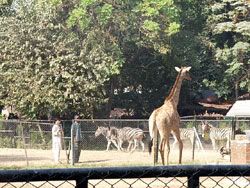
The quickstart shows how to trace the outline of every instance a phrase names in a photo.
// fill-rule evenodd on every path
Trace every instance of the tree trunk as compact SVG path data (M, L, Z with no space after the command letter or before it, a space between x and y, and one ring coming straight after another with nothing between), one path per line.
M109 98L108 103L106 107L106 109L108 117L109 119L109 115L111 111L113 99L114 93L114 78L111 78L110 81L110 85Z
M238 79L235 83L235 100L237 101L239 94L239 90L238 85L239 87L239 82Z

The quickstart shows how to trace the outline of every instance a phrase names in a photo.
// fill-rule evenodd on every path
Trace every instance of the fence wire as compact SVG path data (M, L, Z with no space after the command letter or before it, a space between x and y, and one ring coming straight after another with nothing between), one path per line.
M100 162L111 161L110 164L115 165L119 163L123 164L127 164L128 161L138 161L138 163L144 162L144 165L151 165L152 161L147 152L148 144L150 140L148 129L148 120L126 120L120 119L116 120L104 119L102 120L81 120L80 123L82 139L82 155L81 162L92 162L98 165ZM51 152L52 142L52 137L51 130L53 125L53 121L26 121L10 120L6 121L2 120L0 123L0 148L4 151L0 153L0 166L24 166L31 165L42 166L52 164L52 156ZM104 151L107 149L107 141L105 137L101 135L95 138L95 132L99 126L105 126L103 127L113 126L118 128L127 127L139 128L143 130L145 137L143 141L146 149L143 153L140 148L136 149L137 154L131 155L126 152L117 152L117 148L112 145L110 153ZM181 128L191 128L195 127L201 142L205 150L205 152L197 148L194 151L195 155L194 160L199 159L198 163L202 164L207 163L218 163L218 160L228 163L229 159L226 161L223 159L218 159L219 152L212 149L211 141L208 137L204 138L202 136L202 129L201 124L206 120L202 119L183 119L181 122ZM70 149L70 141L71 137L70 133L72 122L71 120L69 121L63 121L63 127L64 133L63 144L64 148L61 152L62 163L66 164L66 159ZM192 162L192 145L189 139L184 140L184 163L188 163ZM232 127L233 121L229 119L213 120L210 119L206 121L216 127L224 128L225 127ZM236 121L236 127L241 129L243 131L250 128L250 121L245 119ZM175 159L175 151L171 145L172 150L169 155ZM218 143L218 148L226 143L224 140ZM129 143L124 143L123 147L126 148ZM173 139L171 136L171 144L173 143ZM112 163L115 159L118 163ZM210 161L204 161L204 158L205 158ZM208 156L204 157L204 153ZM203 161L199 161L202 157Z
M132 167L101 168L69 169L60 169L16 170L0 170L0 187L11 187L15 188L19 187L36 188L62 188L66 187L79 188L108 188L106 187L115 188L154 188L159 187L174 188L181 187L179 188L192 187L218 188L221 187L225 188L240 187L250 187L250 165L206 165L200 166L185 165L181 166L158 166L154 167L150 166Z

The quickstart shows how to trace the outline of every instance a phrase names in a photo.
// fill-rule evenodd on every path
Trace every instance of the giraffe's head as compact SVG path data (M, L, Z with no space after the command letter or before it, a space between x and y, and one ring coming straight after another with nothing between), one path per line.
M175 67L175 69L177 72L181 72L181 76L182 78L187 80L191 80L190 74L189 73L189 69L190 71L191 67L180 67L182 68Z

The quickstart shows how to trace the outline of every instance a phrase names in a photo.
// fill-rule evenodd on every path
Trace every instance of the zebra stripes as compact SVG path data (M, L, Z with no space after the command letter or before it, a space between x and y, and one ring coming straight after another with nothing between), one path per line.
M227 141L226 145L228 149L229 147L229 143L231 139L232 131L232 129L230 128L217 128L210 124L206 122L202 122L202 131L203 131L202 135L204 138L205 134L209 134L209 136L211 140L214 151L215 150L217 149L216 145L216 141L220 141L225 140Z
M106 139L108 143L107 144L106 152L107 151L110 149L111 144L112 142L119 151L120 149L117 143L117 136L115 134L116 130L115 132L116 128L114 127L104 127L100 126L100 127L98 126L97 130L95 132L95 137L97 137L101 135L105 136Z
M143 140L145 136L143 130L142 130L138 128L124 127L125 128L107 127L98 127L98 128L95 133L95 137L97 137L102 134L107 140L108 142L106 151L107 149L107 152L110 148L111 143L113 143L116 147L119 151L120 150L124 151L124 148L122 146L124 142L128 142L127 152L128 151L134 151L139 144L141 145L143 152L144 150L144 144L142 140ZM131 150L131 148L134 143L133 149Z
M131 151L134 151L138 145L139 148L139 144L141 145L142 149L143 152L145 148L142 140L143 140L145 136L143 130L138 128L124 127L125 128L117 129L117 137L120 149L123 150L122 144L127 141L129 144L127 148L127 151L130 151L133 143L134 145L134 146Z
M194 136L195 138L195 132L193 128L179 128L180 132L181 141L182 140L190 140L190 141L193 147ZM178 142L178 141L175 135L173 133L174 140L173 144L173 148L175 148L175 147ZM196 142L197 147L198 145L198 149L200 149L200 146L197 140Z

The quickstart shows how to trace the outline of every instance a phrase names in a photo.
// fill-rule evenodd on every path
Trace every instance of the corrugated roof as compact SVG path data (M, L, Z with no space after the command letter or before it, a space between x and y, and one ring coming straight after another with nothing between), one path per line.
M231 108L227 113L226 116L250 116L250 100L238 100L240 101L236 101Z

